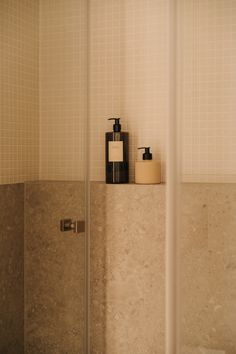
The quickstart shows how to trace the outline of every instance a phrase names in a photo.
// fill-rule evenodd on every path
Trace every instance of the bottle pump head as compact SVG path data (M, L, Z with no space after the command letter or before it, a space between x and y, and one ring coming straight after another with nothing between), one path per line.
M110 118L107 120L114 120L115 122L113 125L113 131L116 132L120 132L121 130L121 124L119 123L120 119L121 118Z
M152 153L150 151L150 147L140 147L137 149L145 149L145 152L143 154L143 160L152 160Z

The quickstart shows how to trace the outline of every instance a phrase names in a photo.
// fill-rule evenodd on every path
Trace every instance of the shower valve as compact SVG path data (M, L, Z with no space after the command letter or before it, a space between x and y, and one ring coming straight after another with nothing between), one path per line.
M64 219L60 220L60 228L61 232L72 231L75 233L80 233L85 232L85 222L83 221L74 221L71 219Z

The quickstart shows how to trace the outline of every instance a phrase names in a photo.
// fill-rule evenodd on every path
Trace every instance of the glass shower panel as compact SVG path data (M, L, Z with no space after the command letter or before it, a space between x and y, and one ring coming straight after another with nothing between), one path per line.
M178 110L180 131L179 136L181 168L179 207L179 306L180 310L179 323L179 353L184 354L198 353L225 354L234 354L236 350L236 243L235 235L236 225L235 217L236 209L236 147L235 143L236 133L235 115L236 111L235 99L236 77L236 3L232 1L178 0L178 27L179 31L178 52L179 93Z
M5 354L42 353L66 353L75 354L87 352L87 325L86 318L87 296L86 292L87 276L86 260L87 239L84 222L86 218L87 124L87 8L88 2L84 0L45 0L27 1L8 0L0 2L0 64L1 99L0 116L0 260L1 264L0 309L1 316L0 327L0 352Z
M39 86L40 108L40 168L39 183L26 185L25 234L25 311L26 315L25 332L25 350L30 353L34 353L42 351L56 353L86 353L86 294L85 290L86 282L86 261L85 257L86 239L83 222L85 221L86 208L85 195L86 162L87 82L87 0L48 1L41 0L40 4L39 41Z

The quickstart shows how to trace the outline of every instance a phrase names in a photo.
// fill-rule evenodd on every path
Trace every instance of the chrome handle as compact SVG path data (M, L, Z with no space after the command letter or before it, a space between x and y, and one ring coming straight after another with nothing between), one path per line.
M74 221L71 219L63 219L61 220L60 221L60 231L62 232L73 231L75 233L81 233L85 232L85 221L77 221L79 220Z

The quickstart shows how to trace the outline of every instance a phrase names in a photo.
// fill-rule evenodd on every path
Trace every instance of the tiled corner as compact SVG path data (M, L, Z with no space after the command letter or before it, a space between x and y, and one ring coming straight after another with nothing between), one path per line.
M1 117L0 124L0 184L6 184L23 182L27 180L33 180L38 179L39 173L39 96L38 87L39 79L38 75L39 57L39 1L23 0L12 0L10 1L0 1L0 56L1 68L0 79L1 83L0 90L1 99L0 112Z

